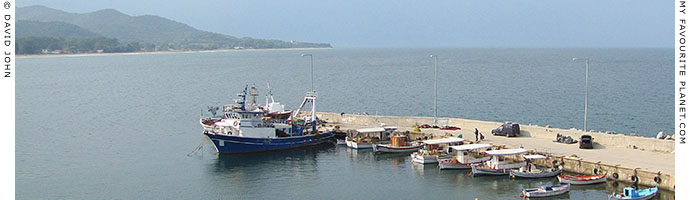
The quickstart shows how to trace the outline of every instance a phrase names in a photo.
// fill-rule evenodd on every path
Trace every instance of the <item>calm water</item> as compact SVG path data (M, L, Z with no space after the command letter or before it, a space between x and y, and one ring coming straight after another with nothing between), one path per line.
M434 199L517 199L521 189L551 183L552 179L538 180L514 180L504 177L469 177L466 172L441 172L433 167L412 165L406 156L375 156L367 151L355 151L333 145L271 153L233 156L217 156L208 142L196 156L185 156L203 140L198 123L199 111L207 105L227 104L242 88L245 81L257 83L263 96L266 81L270 80L276 99L293 110L300 103L305 91L309 90L309 59L300 57L300 53L313 53L315 60L315 88L319 93L319 111L377 113L387 115L433 116L433 60L428 54L439 54L439 115L493 121L513 121L566 128L582 128L584 99L584 62L571 62L570 57L591 57L588 129L653 136L659 131L671 133L673 129L673 80L672 49L334 49L329 50L242 51L234 52L27 58L18 58L16 106L16 194L19 199L148 199L158 198L199 199L237 198L282 199L414 199L432 195ZM561 198L582 199L603 198L615 189L610 182L607 186L573 187L573 192Z

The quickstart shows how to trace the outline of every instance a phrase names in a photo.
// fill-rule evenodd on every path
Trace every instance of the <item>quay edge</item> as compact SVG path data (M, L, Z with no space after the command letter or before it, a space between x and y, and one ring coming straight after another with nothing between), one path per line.
M549 158L535 164L546 166L553 166L554 161L563 166L564 171L572 173L591 175L597 170L607 174L607 178L618 183L633 184L633 175L637 180L637 184L644 186L659 186L662 190L675 191L675 184L674 169L675 164L674 155L674 141L619 134L609 134L597 132L590 132L533 126L521 125L522 138L532 138L533 140L548 141L540 144L542 148L532 150L545 155ZM583 134L592 135L597 143L604 149L608 147L625 151L625 154L634 154L639 153L649 155L663 155L663 158L651 157L651 164L647 162L646 167L635 166L639 163L629 161L625 163L613 156L603 156L607 159L590 159L550 152L554 149L562 148L565 144L553 143L548 140L554 140L556 133L577 138ZM332 126L339 126L341 133L351 129L375 126L381 123L398 127L402 130L412 130L409 126L417 124L430 124L434 121L432 117L394 116L381 116L346 114L321 112L317 115ZM487 136L487 142L496 145L519 147L523 144L514 138L508 138L490 135L490 129L498 127L501 123L453 118L439 118L448 120L447 124L463 128L463 131L443 131L423 129L423 134L440 136L447 132L457 135L462 134L467 139L474 139L473 131L476 126ZM530 150L532 149L529 144L524 144L524 148ZM654 163L658 163L664 167L657 167ZM614 177L613 173L617 174L618 178Z

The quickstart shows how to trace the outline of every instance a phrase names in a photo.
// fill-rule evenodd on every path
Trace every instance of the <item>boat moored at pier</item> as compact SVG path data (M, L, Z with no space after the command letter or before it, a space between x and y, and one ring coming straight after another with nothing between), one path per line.
M458 145L462 145L465 139L459 138L454 138L445 138L426 140L422 141L424 146L416 152L410 155L413 162L423 164L434 164L439 162L439 160L450 159L453 155L449 151L449 146Z
M391 137L391 144L372 144L372 146L374 153L406 153L413 152L419 150L423 146L421 142L408 142L408 137L404 135L395 135Z
M577 176L559 175L558 178L559 182L562 183L568 183L574 185L584 185L589 184L604 183L607 181L606 174L600 174L598 175Z
M381 127L382 128L369 128L357 129L352 133L348 135L345 139L346 144L349 148L356 149L371 149L373 144L377 144L382 141L385 141L390 134L386 129Z
M562 168L544 168L536 166L534 163L535 160L542 160L547 158L542 155L525 155L522 157L526 160L526 165L516 170L512 170L509 175L514 178L540 178L551 177L556 176L562 172Z
M654 198L657 195L658 191L658 186L657 186L649 188L640 190L636 190L635 188L629 187L624 188L623 193L616 193L609 195L609 200L646 200Z
M570 186L570 184L559 184L561 185L545 186L544 186L536 188L531 188L523 190L522 193L521 197L528 197L526 198L535 197L547 197L560 195L569 192Z
M335 130L329 130L319 124L315 110L316 92L308 92L298 110L294 112L285 112L280 104L275 102L269 103L265 107L259 106L256 102L257 91L254 85L250 94L253 98L251 102L247 102L248 89L246 85L243 93L237 94L241 99L236 100L236 104L223 106L223 117L201 117L200 122L204 130L204 135L211 139L218 153L242 153L268 151L314 145L320 144L331 140L335 134ZM300 116L302 110L306 104L311 104L311 111ZM287 118L285 113L292 113Z
M490 159L487 153L481 151L481 149L487 149L493 147L493 145L487 144L466 144L468 145L450 146L451 149L456 152L454 157L450 159L440 160L439 163L439 169L444 170L454 170L471 169L471 164L481 163Z
M479 164L475 164L471 165L472 171L472 176L487 175L509 175L513 169L518 169L526 165L525 161L512 160L505 158L508 156L527 153L527 150L519 148L515 149L507 149L495 150L487 151L486 153L491 156L491 159Z

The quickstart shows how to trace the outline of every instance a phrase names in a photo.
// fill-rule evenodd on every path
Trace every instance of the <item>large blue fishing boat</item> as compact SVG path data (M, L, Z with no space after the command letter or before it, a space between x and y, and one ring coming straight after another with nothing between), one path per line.
M295 111L285 111L280 103L275 102L269 90L266 96L266 106L261 106L256 103L257 91L253 84L250 94L252 102L247 102L248 89L246 84L244 91L237 95L241 98L235 100L236 104L223 106L223 115L217 117L215 112L219 108L209 108L215 117L201 117L200 122L204 129L204 133L213 143L218 153L242 153L268 151L300 147L320 144L332 140L335 134L335 130L330 130L320 123L316 115L315 104L317 96L315 92L308 92L299 108ZM301 112L306 104L311 104L311 112Z

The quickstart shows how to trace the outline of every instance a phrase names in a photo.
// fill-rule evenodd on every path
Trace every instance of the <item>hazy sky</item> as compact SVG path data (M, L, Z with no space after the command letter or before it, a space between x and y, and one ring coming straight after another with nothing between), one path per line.
M17 0L17 6L42 5L70 12L84 13L107 8L112 8L129 15L156 15L187 24L198 29L241 37L247 36L258 38L330 43L335 47L601 47L673 47L674 1L626 0L576 0L572 1L550 0L535 1L523 0L494 1L478 0L443 0L439 1L385 0L311 0L307 1L261 0L234 1L230 0L206 1L156 0L152 1L130 0Z

